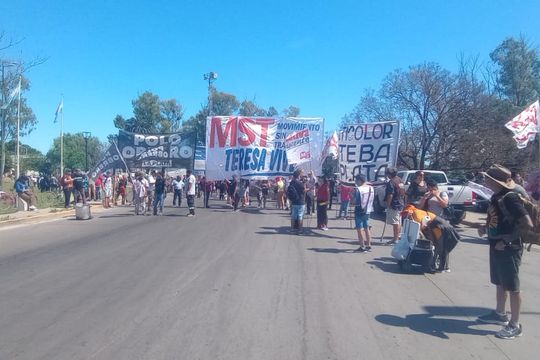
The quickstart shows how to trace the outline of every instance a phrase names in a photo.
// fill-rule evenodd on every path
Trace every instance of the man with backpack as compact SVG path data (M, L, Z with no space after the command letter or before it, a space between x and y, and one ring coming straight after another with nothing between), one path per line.
M521 302L519 271L523 249L523 236L533 228L533 222L524 204L523 200L515 190L515 183L512 179L510 170L499 165L495 164L484 173L486 186L494 192L488 209L486 225L478 230L480 235L487 234L489 242L490 278L492 284L496 285L496 309L488 314L479 317L478 320L485 323L496 324L504 326L495 336L504 339L513 339L522 335L522 326L519 321ZM506 312L506 301L508 294L510 298L510 305L511 317L509 318Z
M352 198L352 202L354 206L355 222L355 227L357 231L358 240L361 246L356 250L363 253L371 250L371 232L369 222L370 214L373 210L374 190L372 186L368 184L365 175L356 175L356 186Z
M302 169L296 169L293 174L293 178L289 185L287 189L287 196L291 203L291 227L292 231L296 231L297 234L301 234L303 229L303 221L305 202L305 185L300 180L302 173Z

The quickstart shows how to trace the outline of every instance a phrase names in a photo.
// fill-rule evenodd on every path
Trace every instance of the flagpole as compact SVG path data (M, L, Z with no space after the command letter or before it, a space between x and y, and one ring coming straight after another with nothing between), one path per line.
M60 158L61 156L60 163L60 173L61 177L63 176L64 172L63 151L63 124L64 120L63 111L63 97L62 95L61 105L62 103L61 114L61 124L60 143Z
M20 176L20 115L21 99L21 95L22 87L21 89L22 76L20 76L19 81L19 90L18 99L17 120L17 145L16 143L17 150L16 148L17 164L16 174L17 180Z

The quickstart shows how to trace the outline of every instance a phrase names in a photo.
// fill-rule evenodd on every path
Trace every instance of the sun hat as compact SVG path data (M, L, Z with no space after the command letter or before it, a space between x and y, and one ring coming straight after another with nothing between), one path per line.
M497 164L493 164L486 172L482 172L481 174L502 186L507 189L511 190L515 188L515 183L511 177L511 171L501 165Z

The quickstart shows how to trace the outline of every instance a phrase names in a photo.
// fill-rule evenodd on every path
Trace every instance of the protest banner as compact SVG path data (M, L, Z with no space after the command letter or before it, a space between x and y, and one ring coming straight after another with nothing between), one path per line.
M288 159L284 143L286 138L292 133L307 129L309 133L309 141L312 153L319 153L322 148L324 129L322 118L297 118L214 116L207 118L206 151L206 178L213 180L230 178L234 175L252 179L265 179L269 177L291 175L295 167ZM307 170L313 170L320 174L320 166L316 159L312 159L297 166Z
M284 143L285 148L288 161L292 164L297 165L307 162L311 160L311 155L310 138L309 129L306 129L295 132L287 136Z
M179 133L163 134L136 134L123 130L119 130L119 150L129 167L138 168L182 168L191 169L193 165L193 159L194 153L193 146L189 140L183 138Z
M128 168L126 164L123 160L121 155L115 143L112 143L104 155L102 159L93 169L88 172L88 176L94 179L100 174L105 172L109 170L122 169L129 173Z
M338 137L340 176L342 180L348 180L353 179L356 175L361 174L365 175L368 181L383 180L385 176L385 171L388 166L396 166L399 143L399 132L400 134L399 122L394 121L390 122L386 122L346 125L340 131Z

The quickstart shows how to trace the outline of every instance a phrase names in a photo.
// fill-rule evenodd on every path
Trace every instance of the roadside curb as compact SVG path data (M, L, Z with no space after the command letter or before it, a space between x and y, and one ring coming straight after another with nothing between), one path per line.
M47 208L45 209L41 209L36 212L29 211L21 212L17 212L10 214L6 215L8 218L4 220L0 220L0 228L7 226L22 224L27 224L36 223L45 219L66 218L75 217L75 209L73 208L66 209L62 208ZM104 209L101 204L90 204L92 211L96 210L100 211ZM48 212L40 212L40 211L48 210ZM13 218L9 218L11 216L15 216Z

